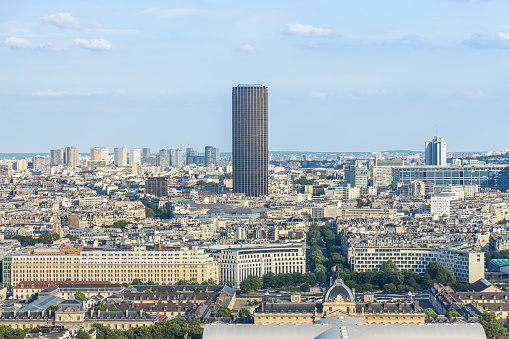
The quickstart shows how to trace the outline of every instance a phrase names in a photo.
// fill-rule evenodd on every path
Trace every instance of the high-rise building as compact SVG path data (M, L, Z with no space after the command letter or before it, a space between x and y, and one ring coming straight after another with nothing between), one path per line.
M51 166L56 166L65 164L64 163L64 150L62 149L53 149L55 150L50 150L50 162Z
M142 151L141 157L142 163L146 163L150 161L151 155L150 148L143 148Z
M95 147L90 149L90 159L89 166L104 166L108 164L109 162L109 151L107 148L103 147Z
M186 149L186 163L187 165L196 163L196 159L194 159L198 156L198 152L188 145L188 146Z
M206 167L217 166L218 162L219 155L219 151L218 149L211 146L206 146L205 149L205 165Z
M64 164L71 167L75 167L78 166L79 162L79 152L78 148L74 147L75 146L65 147L64 158Z
M425 142L425 161L426 165L446 166L446 144L445 140L437 136L430 142Z
M181 167L183 162L182 149L177 148L177 149L168 150L170 154L170 159L172 168L173 167Z
M47 157L46 157L37 156L33 158L33 163L32 161L34 173L35 172L39 172L41 175L45 176L49 176L51 173L50 169L51 167L50 162L51 164L51 159Z
M93 161L100 161L101 159L101 149L99 147L95 147L90 149L90 160Z
M368 186L368 171L366 167L362 166L349 165L344 168L345 176L345 183L350 185L352 187L357 187L364 188Z
M114 164L118 167L123 167L127 166L128 162L128 152L127 148L115 148L114 151Z
M145 193L153 195L157 197L168 196L167 181L167 179L163 177L150 177L145 180Z
M157 159L156 157L157 162L157 166L161 167L164 169L168 168L170 165L170 155L167 149L161 149L157 155Z
M139 149L130 148L129 159L129 164L140 164L141 162L141 150Z
M260 85L239 85L232 90L232 139L233 161L233 190L237 193L243 193L249 196L262 196L268 194L268 94L267 87Z

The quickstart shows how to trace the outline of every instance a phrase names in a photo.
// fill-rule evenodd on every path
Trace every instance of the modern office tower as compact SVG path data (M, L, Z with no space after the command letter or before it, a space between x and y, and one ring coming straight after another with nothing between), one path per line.
M198 152L188 145L188 146L186 149L186 163L187 165L196 163L196 157L198 156Z
M267 87L260 85L239 85L232 89L232 139L233 161L233 189L235 193L243 193L249 196L262 196L268 194L268 94Z
M205 165L206 167L217 166L218 162L219 151L218 149L211 146L206 146L205 149Z
M79 149L73 146L69 146L71 147L66 147L64 153L64 164L71 167L75 167L78 166L79 162Z
M161 167L164 169L170 167L170 155L167 149L161 149L157 155L156 159L157 161L156 162L157 166Z
M140 164L141 162L141 150L139 149L130 148L129 159L129 164Z
M171 157L170 156L171 166L174 167L181 167L183 163L182 149L176 148L178 149L169 150Z
M446 144L445 140L437 136L430 142L425 142L425 161L426 165L446 166Z
M95 147L90 149L90 160L93 161L100 161L101 159L101 149L97 147Z
M167 179L162 177L150 177L152 178L147 178L145 181L145 193L153 195L157 197L168 196L167 181Z
M127 166L128 162L128 152L127 148L115 148L114 151L114 164L118 167L123 167Z
M40 172L41 175L45 176L49 176L51 173L50 169L51 167L51 159L47 157L46 157L37 156L33 158L33 171L36 172Z
M62 149L53 149L55 150L50 150L50 162L51 166L63 165L64 163L64 150Z
M351 187L357 187L364 188L368 186L368 171L366 167L362 166L349 165L345 167L345 182L348 186L349 183Z

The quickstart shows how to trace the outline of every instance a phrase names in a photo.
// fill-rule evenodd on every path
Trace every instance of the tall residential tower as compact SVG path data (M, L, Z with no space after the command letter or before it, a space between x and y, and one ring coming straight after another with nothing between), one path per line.
M232 140L233 162L233 189L235 193L243 193L249 196L257 197L268 194L268 92L267 87L260 85L239 85L232 89Z

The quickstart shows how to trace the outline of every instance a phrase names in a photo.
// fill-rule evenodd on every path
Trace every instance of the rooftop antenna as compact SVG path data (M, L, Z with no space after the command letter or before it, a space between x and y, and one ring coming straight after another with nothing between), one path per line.
M436 126L436 133L435 134L438 139L438 125L437 122L435 128Z

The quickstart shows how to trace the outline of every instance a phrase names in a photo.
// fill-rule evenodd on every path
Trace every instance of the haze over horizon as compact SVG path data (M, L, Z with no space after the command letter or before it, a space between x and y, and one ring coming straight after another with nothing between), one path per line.
M2 124L0 153L47 152L51 149L74 145L84 153L94 146L139 148L150 147L154 153L159 149L190 145L202 153L204 145L212 145L224 152L231 151L231 88L240 83L258 83L268 86L269 108L269 149L315 152L368 152L384 150L424 150L424 143L437 134L446 139L448 152L501 150L509 147L506 136L509 100L506 82L509 72L506 66L509 48L508 2L472 0L391 1L391 6L377 1L339 2L330 0L306 1L268 1L248 2L192 0L188 1L104 2L21 1L0 3L0 55L2 59L2 81L0 85Z

